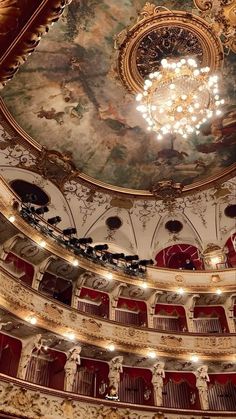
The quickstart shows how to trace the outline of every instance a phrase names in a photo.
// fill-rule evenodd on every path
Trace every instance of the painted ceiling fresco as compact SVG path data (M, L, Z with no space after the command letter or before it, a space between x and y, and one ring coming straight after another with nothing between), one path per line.
M114 49L114 36L136 19L138 11L145 5L145 0L74 0L63 17L42 40L38 48L3 91L3 97L8 108L19 125L38 142L50 149L56 149L71 156L78 169L99 180L118 186L137 189L149 189L152 183L165 179L171 179L186 185L213 175L234 163L236 151L236 115L235 84L236 67L235 54L226 55L221 86L227 103L224 116L201 127L201 133L186 140L180 137L168 137L161 142L156 140L156 135L147 131L145 124L136 108L136 103L133 95L128 93L118 79L114 69L117 53ZM177 10L192 10L193 4L192 0L156 1L153 3Z

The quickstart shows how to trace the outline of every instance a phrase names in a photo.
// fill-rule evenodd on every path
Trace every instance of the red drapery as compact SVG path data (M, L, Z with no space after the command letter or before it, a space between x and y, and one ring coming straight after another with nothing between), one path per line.
M31 287L32 283L34 274L34 267L30 264L16 255L10 252L9 252L6 257L5 262L7 264L13 263L14 268L19 275L19 279Z
M93 302L93 301L99 304L94 311L94 314L92 310L91 313L92 314L98 315L105 318L109 318L109 297L106 293L91 289L83 287L82 288L80 294L80 298L82 299L91 300L91 306ZM89 304L88 300L87 302L86 300L86 304ZM84 311L86 310L81 310Z
M200 253L198 249L194 246L186 244L177 244L168 247L164 249L157 254L155 258L156 262L156 266L162 267L166 267L174 269L184 268L183 267L185 263L186 259L190 259L194 265L197 270L203 269L202 259L201 261L200 257Z
M20 357L22 345L20 340L14 338L4 334L0 333L0 371L1 373L15 377L17 376L17 373Z
M235 240L236 234L236 233L235 233L231 235L226 242L225 245L228 249L228 251L227 258L229 267L236 267L236 251L233 242L234 238Z
M221 306L195 306L194 309L194 318L198 318L205 317L210 319L216 317L218 318L220 323L222 333L223 332L228 333L229 331L228 327L227 320L224 308Z

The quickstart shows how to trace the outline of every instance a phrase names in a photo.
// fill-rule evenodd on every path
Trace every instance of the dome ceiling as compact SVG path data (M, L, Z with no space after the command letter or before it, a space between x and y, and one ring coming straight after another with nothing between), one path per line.
M74 0L69 6L62 18L42 40L38 48L3 91L4 101L16 121L26 132L43 146L68 154L79 170L96 179L116 186L137 189L150 189L151 185L165 179L172 179L185 185L190 185L217 175L234 164L236 149L236 136L235 132L236 120L235 82L236 64L235 55L231 52L224 57L223 76L221 82L221 90L226 102L223 118L202 125L199 136L193 135L188 141L180 137L167 137L161 142L156 140L156 135L147 131L146 127L137 110L134 95L124 87L115 70L118 53L114 46L114 39L122 30L135 23L139 12L146 2L142 0L108 0L99 0L84 2ZM190 53L185 38L180 34L176 43L169 32L170 46L163 38L164 55L170 55L177 50L177 55ZM192 0L184 1L154 1L154 3L175 10L182 10L197 13Z

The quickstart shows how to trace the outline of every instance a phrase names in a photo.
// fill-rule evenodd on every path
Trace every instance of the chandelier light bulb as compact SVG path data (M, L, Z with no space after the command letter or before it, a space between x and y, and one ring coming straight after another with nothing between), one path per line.
M224 105L224 99L220 98L218 83L218 76L210 74L209 67L200 68L195 60L191 57L186 59L184 58L176 62L171 61L164 58L161 62L160 68L158 72L151 73L144 82L143 91L136 96L136 100L140 103L137 108L147 122L149 131L153 131L157 133L157 139L160 140L167 134L180 135L184 138L199 130L200 126L210 118L221 114L220 105Z

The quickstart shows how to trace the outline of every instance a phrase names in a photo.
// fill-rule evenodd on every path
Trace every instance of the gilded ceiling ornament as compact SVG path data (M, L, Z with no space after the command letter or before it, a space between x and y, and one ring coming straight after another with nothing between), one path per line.
M20 1L18 0L1 0L0 3L0 35L5 35L11 31L16 29L18 21L18 18L20 14Z
M188 12L178 11L170 11L163 7L159 7L147 2L143 9L140 13L135 24L131 27L124 29L115 38L115 48L119 50L118 56L117 71L121 80L127 89L131 92L140 92L143 87L144 79L151 73L158 71L162 58L176 58L188 56L194 57L202 67L209 67L213 72L222 66L223 58L223 47L220 39L209 23L205 20L198 16Z
M165 180L158 182L153 185L150 190L154 196L158 199L169 200L174 199L180 196L182 192L183 186L181 183L176 183L172 180Z
M201 11L201 15L205 18L209 19L213 28L217 34L221 36L222 43L227 49L231 50L236 54L236 5L235 0L194 0L195 6Z
M13 77L21 65L25 62L28 57L28 55L32 53L39 43L43 35L49 30L50 26L60 18L66 6L70 4L71 0L53 0L48 3L47 8L43 8L43 13L39 14L35 20L35 24L29 24L23 35L19 39L17 43L15 43L14 47L2 63L0 67L0 88L4 87L7 81L13 78ZM0 35L4 35L11 30L16 28L17 21L21 4L21 0L0 0Z

